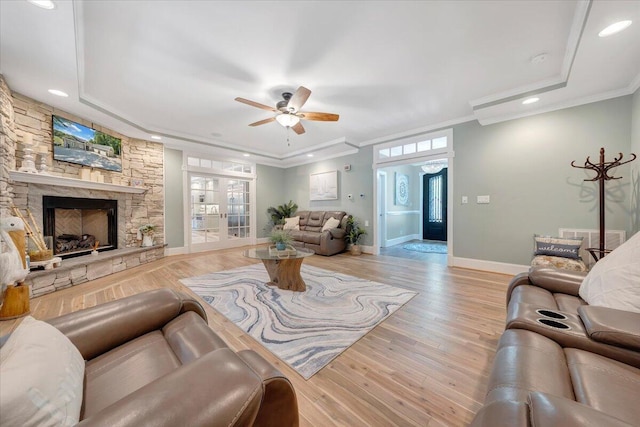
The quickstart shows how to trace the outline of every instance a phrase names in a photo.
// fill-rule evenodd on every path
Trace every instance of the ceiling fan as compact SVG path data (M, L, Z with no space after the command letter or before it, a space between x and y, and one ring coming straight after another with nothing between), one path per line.
M278 102L275 108L253 101L238 97L234 99L239 102L265 110L275 112L276 116L249 124L249 126L257 126L276 121L285 127L293 129L299 135L306 132L299 120L326 121L338 121L340 115L336 114L317 112L304 112L300 110L311 94L310 90L300 85L294 94L287 92L282 93L283 100Z

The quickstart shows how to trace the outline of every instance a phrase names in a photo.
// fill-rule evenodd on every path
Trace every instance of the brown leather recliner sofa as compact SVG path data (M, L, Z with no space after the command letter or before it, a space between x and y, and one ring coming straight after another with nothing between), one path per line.
M586 274L548 268L532 268L530 272L516 276L511 282L507 294L508 311L506 329L499 342L483 407L472 422L472 427L499 426L640 426L640 314L636 313L589 305L579 297L578 290Z
M348 215L342 211L299 211L294 215L300 217L299 222L299 230L291 230L291 235L293 239L292 243L294 247L311 249L317 254L328 256L343 252L346 248L346 240L345 240ZM339 227L323 231L323 227L329 218L334 218L340 221Z
M83 401L79 426L139 426L143 425L164 426L297 426L299 418L295 391L287 378L255 352L248 350L233 352L207 324L205 311L196 300L169 289L157 289L61 316L46 321L65 334L79 350L86 362Z

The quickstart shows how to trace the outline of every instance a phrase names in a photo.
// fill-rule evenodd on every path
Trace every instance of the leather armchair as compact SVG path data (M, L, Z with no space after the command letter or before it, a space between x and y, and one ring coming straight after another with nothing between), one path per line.
M55 318L46 321L65 334L79 350L86 362L81 426L138 426L142 425L165 426L187 425L193 426L298 426L297 400L291 383L277 370L256 353L248 349L235 353L207 325L205 312L200 304L191 298L169 289L159 289L110 302Z

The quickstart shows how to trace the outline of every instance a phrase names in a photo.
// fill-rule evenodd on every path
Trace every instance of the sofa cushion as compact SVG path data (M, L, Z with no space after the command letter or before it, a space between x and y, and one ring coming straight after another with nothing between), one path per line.
M300 230L305 230L309 218L310 212L311 211L298 211L297 214L300 218L299 222Z
M324 211L311 211L306 223L305 231L321 232L322 227L324 220Z
M89 417L135 391L176 369L181 363L165 339L163 333L158 330L139 337L122 345L87 362L86 373L85 400L83 418Z
M530 391L541 391L573 399L574 397L564 352L560 346L550 339L531 331L516 329L509 329L504 332L500 340L489 379L488 391L485 404L502 400L510 400L522 402L526 402Z
M532 392L529 396L531 426L558 427L631 427L631 425L624 422L614 416L598 411L590 407L568 399L538 392Z
M297 217L285 218L285 223L283 227L283 230L300 230L299 222L300 220L300 216L295 216Z
M631 238L595 264L580 286L579 293L584 300L591 305L601 306L640 313L640 261L640 231Z
M84 371L85 363L80 353L70 340L54 327L45 322L39 321L27 315L0 349L0 417L2 425L23 426L70 426L78 423L81 412Z
M322 239L322 234L317 232L312 232L304 231L306 232L302 232L301 240L305 243L315 244L316 245L320 245L321 237Z
M583 238L575 238L575 239L535 235L534 238L535 250L534 255L547 255L549 256L576 259L580 259L579 250L583 242Z
M553 309L559 309L553 294L547 290L533 285L522 285L517 287L513 290L509 304L526 303L540 308Z
M325 222L322 228L322 231L330 230L336 228L338 228L340 224L340 220L337 219L332 217L329 217Z
M638 402L638 390L640 390L640 369L585 351L566 347L565 352L577 401L598 410L614 416L635 426L640 418L640 406Z
M215 350L228 347L224 341L213 331L201 317L194 312L186 312L165 325L162 329L165 339L182 364L187 364L208 353Z

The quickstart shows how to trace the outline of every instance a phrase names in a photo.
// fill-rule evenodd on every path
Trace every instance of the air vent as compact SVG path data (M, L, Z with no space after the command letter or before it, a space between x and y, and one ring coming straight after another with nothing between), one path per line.
M593 258L586 249L599 247L599 243L600 235L599 230L591 229L577 229L559 228L559 236L565 238L570 238L583 237L583 243L580 249L580 255L585 263L590 269L595 263ZM605 233L605 248L611 250L616 248L626 241L626 232L623 230L607 230Z

